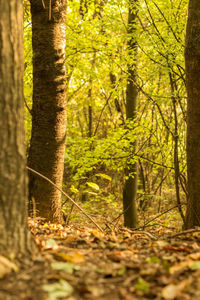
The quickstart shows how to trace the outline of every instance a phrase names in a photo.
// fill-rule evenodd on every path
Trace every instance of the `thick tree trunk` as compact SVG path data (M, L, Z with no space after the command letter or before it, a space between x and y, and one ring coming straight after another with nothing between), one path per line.
M23 8L21 0L1 0L0 3L0 253L9 257L32 252L34 247L27 225L27 184L25 148L24 141L24 125L23 80Z
M187 92L188 96L187 119L187 159L188 181L188 200L186 216L186 228L190 228L196 226L200 226L200 0L189 0L189 9L187 27L186 34L185 57L186 70Z
M44 9L41 0L31 0L32 28L33 64L33 96L32 119L32 133L30 145L28 163L30 167L41 173L49 178L57 185L61 188L63 177L66 128L66 79L65 56L66 15L66 0L59 0L49 1L50 7ZM29 173L29 198L32 203L36 205L36 211L40 216L52 221L62 222L61 197L61 193L46 181Z
M135 35L136 35L135 29L137 13L137 0L130 0L129 3L128 31L128 46L130 57L134 57L134 61L131 61L128 66L128 74L126 96L126 120L133 120L136 118L137 98L136 74L136 60L135 62L136 57L137 47L136 39ZM124 225L130 228L136 227L137 223L137 210L136 205L137 183L137 162L133 163L128 163L125 172L126 179L125 180L125 184L123 190L123 198L124 220ZM136 149L136 140L132 145L133 153Z

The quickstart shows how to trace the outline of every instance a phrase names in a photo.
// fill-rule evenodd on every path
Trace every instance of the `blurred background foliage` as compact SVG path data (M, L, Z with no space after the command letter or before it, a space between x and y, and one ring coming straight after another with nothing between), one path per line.
M93 213L100 213L116 217L122 208L122 191L124 180L124 168L127 162L133 162L137 159L139 179L137 202L140 213L157 213L176 204L175 176L179 178L179 192L181 201L184 202L186 190L186 159L185 150L186 128L186 97L184 59L184 37L187 13L188 0L169 0L161 1L143 0L139 1L139 9L137 25L137 42L138 46L137 63L138 107L138 118L133 122L126 122L125 117L127 66L133 59L127 49L127 40L130 38L127 33L128 4L127 0L69 0L67 10L66 60L67 74L67 129L64 186L68 193ZM24 0L24 48L25 64L24 83L26 143L28 148L31 128L32 78L31 19L29 2ZM137 138L137 153L133 151L131 144Z

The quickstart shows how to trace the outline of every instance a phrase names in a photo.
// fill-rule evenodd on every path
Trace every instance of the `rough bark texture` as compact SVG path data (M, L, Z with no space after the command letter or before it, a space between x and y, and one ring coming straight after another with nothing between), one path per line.
M190 228L196 226L200 226L200 0L189 0L189 9L187 27L186 34L185 57L186 70L187 92L188 96L187 119L187 158L188 180L188 200L186 216L186 228Z
M1 0L0 3L0 253L9 256L16 256L29 253L33 250L33 243L27 225L27 185L26 162L24 140L24 125L23 80L23 10L22 1L18 0Z
M59 0L49 1L51 7L44 8L41 0L31 0L32 28L33 62L33 96L32 119L32 132L28 162L30 167L46 176L60 187L62 186L64 163L65 140L66 134L66 80L65 57L66 14L66 0ZM46 218L51 221L62 222L61 199L61 193L46 181L29 173L29 198L32 203L36 205L36 212L42 217Z
M125 174L126 178L125 183L123 190L123 198L124 220L124 225L130 228L136 227L137 223L137 210L136 205L137 183L137 163L132 163L134 164L128 163L125 170ZM137 93L136 78L136 61L128 64L128 73L129 73L127 81L126 98L126 119L132 120L136 118L137 98L138 91ZM137 14L137 1L133 0L130 0L129 3L128 31L128 46L131 58L134 54L136 60L137 45L135 35L135 26ZM135 152L136 146L136 142L132 142L133 152Z

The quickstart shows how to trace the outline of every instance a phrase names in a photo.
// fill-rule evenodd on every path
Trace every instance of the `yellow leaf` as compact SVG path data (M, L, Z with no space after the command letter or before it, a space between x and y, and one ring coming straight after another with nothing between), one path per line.
M104 233L97 230L93 230L92 232L91 230L91 234L100 239L104 237Z
M169 272L171 275L178 271L181 271L183 269L188 267L188 268L192 266L194 263L194 261L190 259L189 260L183 261L174 265L169 268Z
M84 255L82 253L78 252L74 252L69 254L63 253L58 253L56 254L60 257L65 261L69 261L75 263L79 263L84 262Z
M200 258L200 252L196 252L198 253L193 253L187 256L194 260L199 260Z
M45 228L49 227L49 225L50 224L46 223L42 226Z
M172 300L176 298L179 294L181 292L188 287L191 283L191 278L184 280L178 284L177 285L173 284L170 284L166 286L162 289L162 293L161 293L163 298L167 300Z

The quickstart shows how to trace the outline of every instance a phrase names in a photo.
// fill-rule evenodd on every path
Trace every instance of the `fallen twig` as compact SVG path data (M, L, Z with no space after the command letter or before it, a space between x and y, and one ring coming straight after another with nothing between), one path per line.
M131 233L135 234L133 233L138 234L142 234L146 235L153 240L157 240L157 238L150 233L146 231L142 231L133 229L133 230L126 228L121 230L126 231L130 233Z
M26 168L33 173L36 174L50 183L56 188L70 200L84 215L96 226L99 230L103 232L102 228L94 221L92 217L83 210L71 197L55 184L55 183L45 176L31 168L27 166Z
M170 235L169 235L165 238L173 238L181 235L185 235L189 233L191 233L200 232L200 228L198 229L194 229L196 228L192 229L186 230Z

